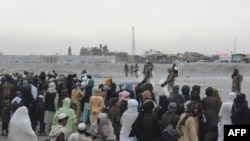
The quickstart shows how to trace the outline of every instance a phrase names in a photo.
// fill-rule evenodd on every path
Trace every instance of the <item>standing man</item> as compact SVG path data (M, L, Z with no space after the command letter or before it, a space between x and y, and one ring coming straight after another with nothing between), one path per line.
M23 105L27 107L29 112L29 114L28 112L31 122L32 128L35 132L36 130L37 121L36 110L36 104L37 104L36 102L38 94L37 88L34 85L30 84L28 80L24 79L23 82L23 84L21 88L22 99Z
M125 76L126 77L128 77L129 68L128 64L125 64L124 68Z
M139 67L137 64L135 64L134 68L133 72L134 71L136 79L137 77L138 79L139 75L138 73Z
M84 95L81 89L80 88L80 84L78 81L77 84L73 85L73 89L71 95L71 99L74 105L75 109L74 108L76 115L77 123L79 123L80 116L81 112L81 106L82 108L81 100L83 99Z
M132 65L131 64L130 69L131 77L134 77L134 70L133 72L134 66Z
M152 78L153 64L149 62L145 65L144 66L143 72L144 76L144 79L139 83L142 84L151 83L150 80L151 76Z
M176 75L175 74L171 68L169 68L168 71L169 75L168 73L167 80L162 84L160 85L163 87L168 84L168 90L171 95L175 82L175 79Z
M214 96L213 95L213 89L211 87L207 87L205 91L206 97L202 98L201 105L202 103L202 107L204 111L204 113L206 120L205 127L203 127L205 131L205 133L207 132L209 127L214 124L217 125L219 121L219 112L220 108L218 102ZM203 137L200 137L200 140L203 140Z
M48 135L50 131L51 126L55 113L58 108L58 104L59 96L58 92L56 90L56 86L54 82L50 82L52 83L49 83L49 87L44 96L43 103L44 101L44 116L45 130L45 134Z
M238 69L236 68L235 67L232 75L231 77L232 79L232 90L230 91L237 93L235 94L240 94L241 90L241 84L243 80L243 76L240 74Z

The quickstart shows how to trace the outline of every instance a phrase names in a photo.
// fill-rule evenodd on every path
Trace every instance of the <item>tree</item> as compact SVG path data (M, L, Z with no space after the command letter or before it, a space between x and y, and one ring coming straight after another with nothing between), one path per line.
M103 53L106 54L110 51L109 50L107 45L106 45L104 46L103 47Z
M71 50L71 46L69 46L68 51L68 56L71 56L72 54Z
M100 56L104 54L105 55L109 54L109 50L107 45L103 46L102 45L101 43L99 46L100 47L82 47L80 50L80 56L89 55L95 55Z
M89 55L89 48L82 47L80 50L80 56L84 56Z

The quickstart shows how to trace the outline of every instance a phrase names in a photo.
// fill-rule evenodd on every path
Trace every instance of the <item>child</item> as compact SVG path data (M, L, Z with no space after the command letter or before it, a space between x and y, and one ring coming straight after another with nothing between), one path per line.
M37 111L36 109L37 113L37 117L39 122L40 130L38 133L40 134L38 135L45 135L45 130L44 115L44 105L43 100L44 96L43 95L39 95L37 105Z
M4 103L4 105L2 113L2 136L7 136L8 132L8 127L10 119L10 100L5 100Z

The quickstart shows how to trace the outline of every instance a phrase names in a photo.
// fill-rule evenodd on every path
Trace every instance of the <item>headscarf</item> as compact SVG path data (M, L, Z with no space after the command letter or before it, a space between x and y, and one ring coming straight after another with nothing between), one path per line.
M138 112L138 102L134 99L130 99L129 98L127 108L129 108L125 111L130 112Z
M221 107L222 103L222 102L221 98L217 89L213 88L213 97L215 97L218 102L219 106L219 109Z
M119 101L126 100L124 101L128 101L130 98L130 93L127 91L123 91L119 93Z
M181 90L182 92L182 94L186 94L189 95L190 89L191 88L187 85L184 85Z
M229 102L233 102L236 97L236 93L234 92L229 92L228 97Z
M89 79L87 83L87 85L92 86L94 86L94 80L93 79Z
M23 107L18 108L14 114L13 115L9 123L9 128L8 141L19 141L17 140L24 141L37 141L37 137L35 133L32 129L30 119L28 114L28 110L25 106L21 106Z
M233 80L233 77L239 74L239 70L236 68L235 67L231 77Z
M205 94L208 96L212 96L213 94L213 88L212 87L208 87L207 89L206 87Z
M23 80L23 86L28 86L29 83L27 79Z
M161 111L165 113L166 112L168 107L167 107L169 103L169 102L166 95L160 95L159 98L159 106L161 107Z
M232 111L231 112L233 113L240 109L242 107L248 105L248 103L246 99L246 95L243 93L241 94L236 96L236 99L235 97L234 102L232 107Z
M54 82L50 82L49 84L48 91L50 93L56 93L57 91L56 90L56 86Z
M109 87L111 87L112 81L112 79L111 78L107 78L105 82L105 85Z
M200 86L199 85L195 85L192 87L192 91L197 93L199 96L200 92Z
M190 87L188 85L184 85L181 90L183 95L184 95L185 99L185 101L189 100L190 98Z
M145 90L150 90L148 91L153 92L153 85L151 83L147 83L146 85L145 83Z
M98 96L102 93L101 92L98 86L94 86L92 89L92 95L97 96Z
M68 132L70 132L74 131L74 130L76 126L76 115L73 109L71 107L70 109L71 100L67 97L65 98L64 98L63 102L63 106L57 110L54 116L53 123L52 125L54 126L54 125L58 124L58 116L60 113L64 113L68 115L68 118L67 123L65 127L66 128Z
M172 112L176 111L177 107L177 104L174 102L170 102L168 106L168 111Z
M133 90L133 84L131 82L127 82L126 85L126 89L129 90Z
M171 93L175 94L179 94L179 86L177 85L176 84L173 88L173 92Z
M143 104L142 109L143 107L143 113L153 113L154 103L151 101L147 101L147 102Z

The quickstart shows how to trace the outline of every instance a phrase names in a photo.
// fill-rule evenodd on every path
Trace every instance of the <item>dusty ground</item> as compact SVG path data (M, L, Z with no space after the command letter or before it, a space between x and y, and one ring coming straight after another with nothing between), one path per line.
M191 87L196 84L201 86L201 97L205 97L205 89L210 86L218 89L223 101L225 100L228 93L231 89L231 82L232 84L231 75L234 67L237 67L244 78L242 86L242 91L246 94L248 102L250 99L250 95L248 94L250 90L248 86L250 83L250 64L218 63L190 63L186 64L183 64L183 72L176 80L176 84L181 87L184 85L188 85ZM103 83L107 77L111 77L116 84L122 84L129 81L132 82L137 83L141 78L124 77L124 73L123 70L124 64L119 64L0 64L1 73L17 72L21 72L25 70L32 71L36 74L38 74L42 71L49 71L56 70L58 74L66 74L73 73L80 74L81 70L86 69L88 73L92 75L96 85ZM167 75L167 68L171 67L171 64L155 64L154 75L152 80L155 84L153 89L158 96L164 94L163 91L158 82L161 79ZM47 138L38 136L38 141L43 141ZM8 139L0 136L0 141L4 141ZM143 64L139 64L140 71L142 72Z

